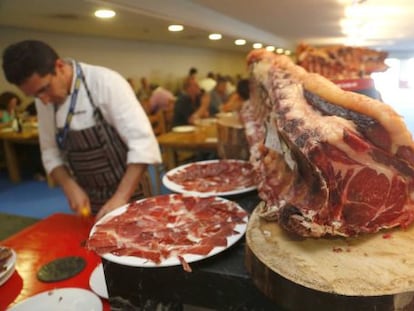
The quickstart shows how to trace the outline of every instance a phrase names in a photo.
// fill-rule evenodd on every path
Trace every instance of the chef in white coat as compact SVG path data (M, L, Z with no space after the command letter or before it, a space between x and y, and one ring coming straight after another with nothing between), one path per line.
M161 159L159 147L147 117L127 81L118 73L107 68L60 58L54 49L44 42L32 40L26 40L11 45L3 52L3 69L7 80L21 89L26 95L35 97L38 116L40 145L45 169L62 188L68 200L71 209L78 213L87 213L91 210L99 218L110 211L131 201L142 197L142 191L139 185L148 164L160 163Z

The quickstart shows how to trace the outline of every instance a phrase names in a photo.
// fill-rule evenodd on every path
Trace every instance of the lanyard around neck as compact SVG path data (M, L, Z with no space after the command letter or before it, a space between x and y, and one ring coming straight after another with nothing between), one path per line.
M83 76L82 71L80 66L77 62L75 63L76 67L76 77L74 89L72 94L69 108L63 129L58 131L56 135L56 140L59 147L62 148L66 139L69 129L72 118L73 117L76 104L77 98L82 80L83 80Z

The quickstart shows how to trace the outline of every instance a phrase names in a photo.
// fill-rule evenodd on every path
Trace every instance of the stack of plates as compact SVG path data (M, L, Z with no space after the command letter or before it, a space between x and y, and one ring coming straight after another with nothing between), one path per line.
M11 277L15 270L16 259L17 257L15 251L11 249L11 255L4 264L3 263L1 268L0 266L0 286L2 285ZM0 247L1 249L1 245Z

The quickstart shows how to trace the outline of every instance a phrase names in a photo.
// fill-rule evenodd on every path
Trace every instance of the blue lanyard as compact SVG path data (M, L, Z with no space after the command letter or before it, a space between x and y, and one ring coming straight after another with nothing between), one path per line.
M82 71L80 66L76 61L76 79L73 94L72 92L71 100L68 112L66 118L64 126L62 130L57 131L56 136L56 140L59 147L59 148L63 149L64 143L66 140L67 135L69 130L71 121L74 114L75 107L81 83L83 78Z

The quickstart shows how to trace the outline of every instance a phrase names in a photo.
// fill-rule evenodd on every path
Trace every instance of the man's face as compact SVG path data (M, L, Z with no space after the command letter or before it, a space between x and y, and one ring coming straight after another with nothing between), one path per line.
M64 64L61 60L57 60L55 67L55 74L51 73L41 76L37 73L35 73L23 82L19 87L26 95L38 98L45 104L62 104L66 99L68 95L69 86L65 77L63 68Z

